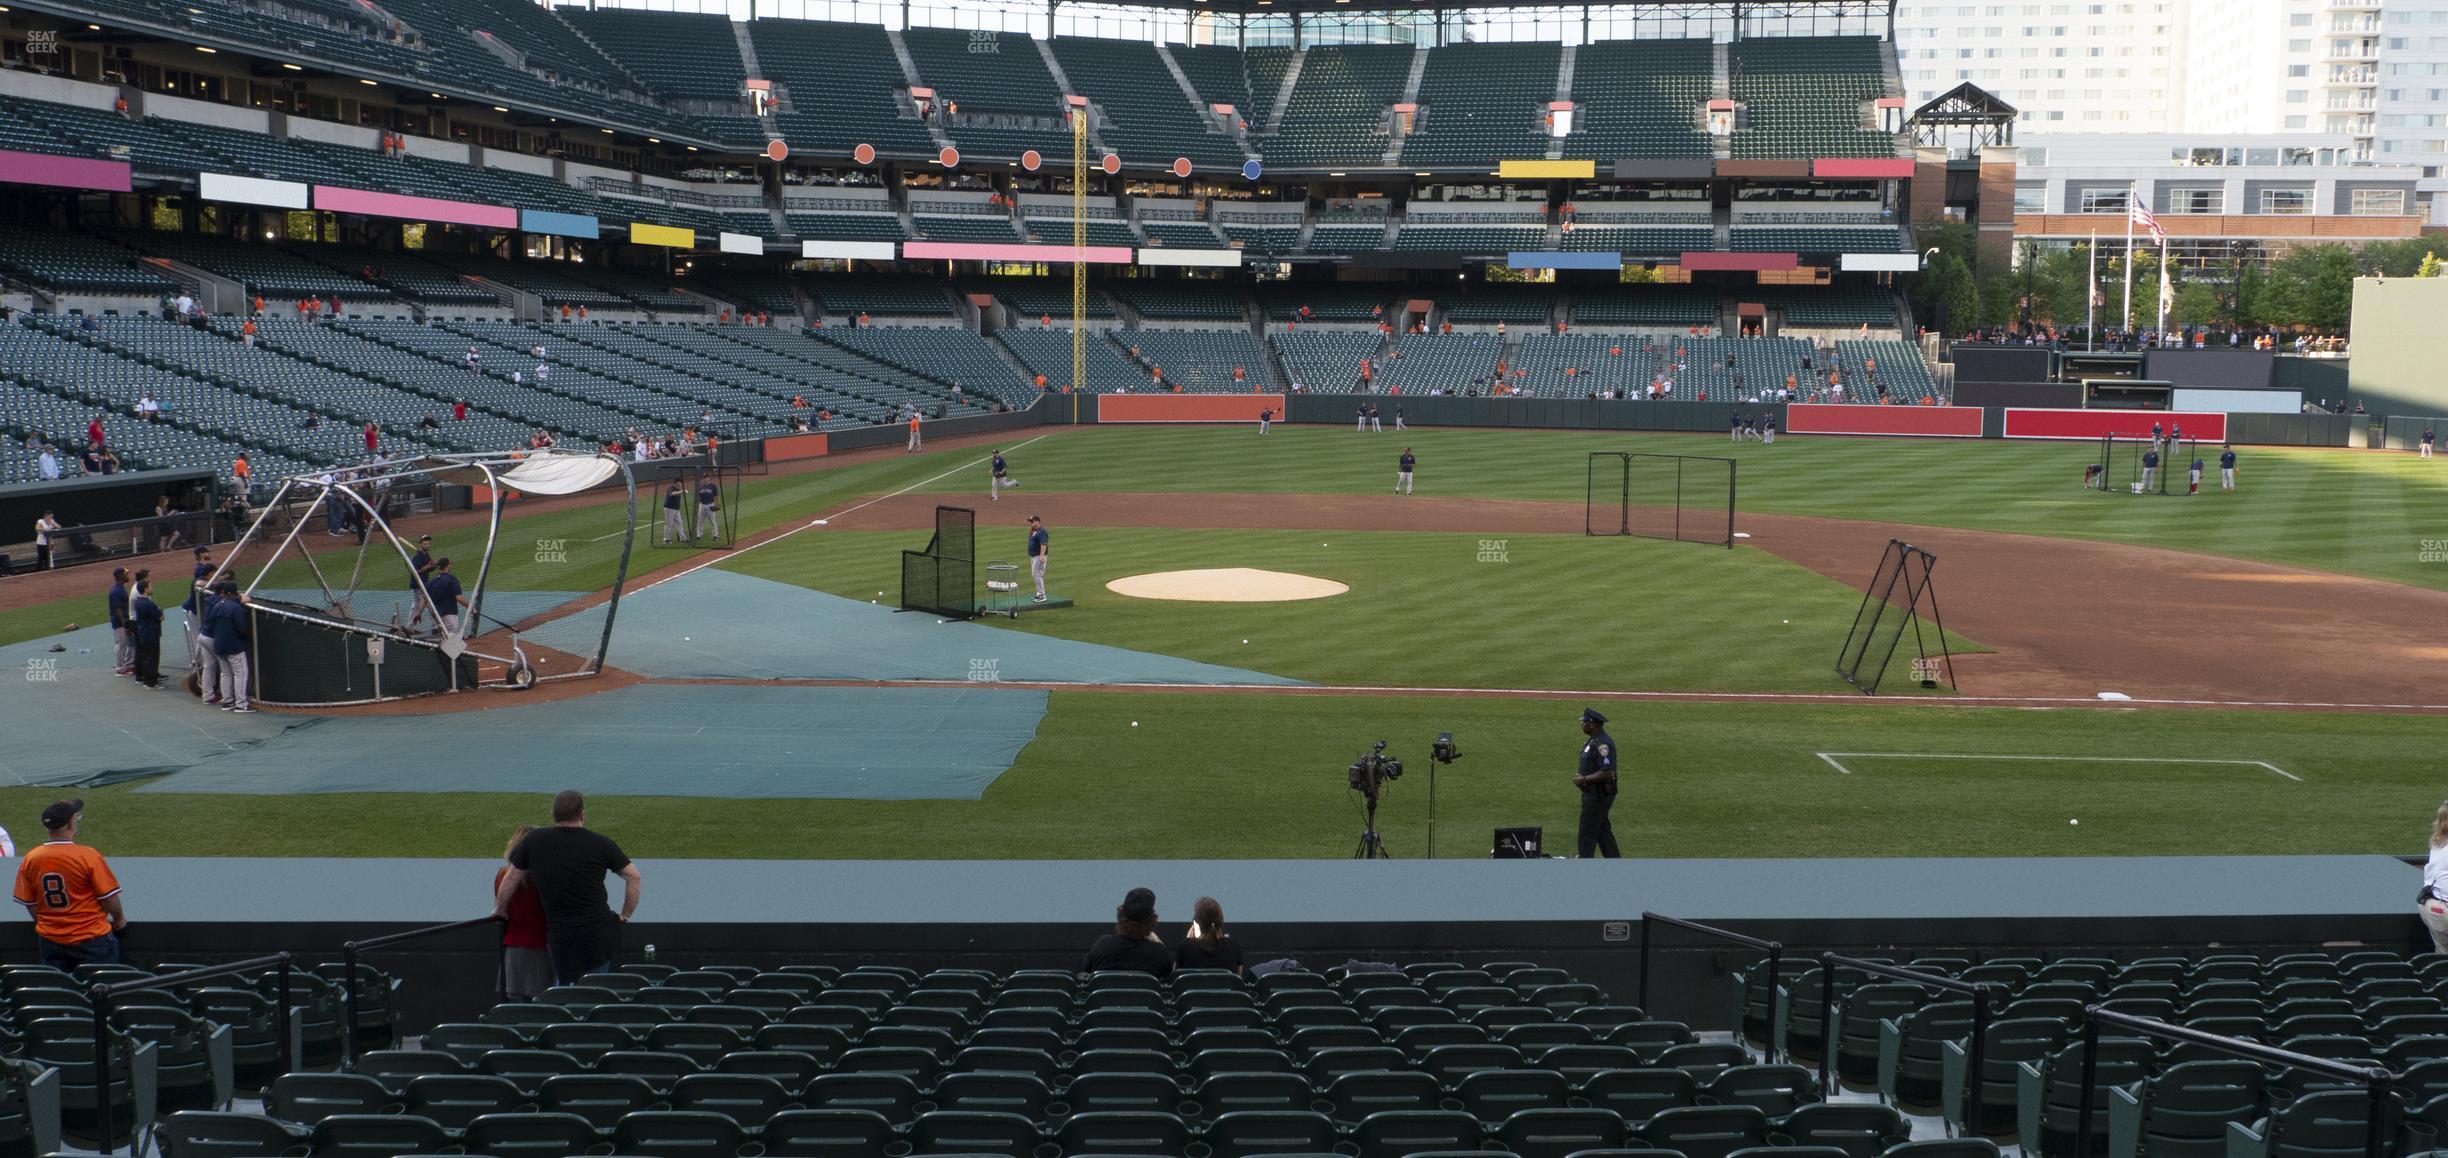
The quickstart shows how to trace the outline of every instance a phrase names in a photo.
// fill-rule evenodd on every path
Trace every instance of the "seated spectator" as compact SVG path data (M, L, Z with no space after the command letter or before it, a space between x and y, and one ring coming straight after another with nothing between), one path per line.
M1192 922L1182 942L1174 950L1174 961L1178 969L1228 969L1237 976L1244 975L1243 956L1240 946L1224 931L1225 923L1219 904L1213 897L1200 897L1194 905Z
M1141 887L1131 889L1117 909L1115 932L1098 937L1082 961L1077 972L1126 971L1145 972L1159 978L1169 977L1175 970L1173 957L1156 935L1157 915L1152 890Z

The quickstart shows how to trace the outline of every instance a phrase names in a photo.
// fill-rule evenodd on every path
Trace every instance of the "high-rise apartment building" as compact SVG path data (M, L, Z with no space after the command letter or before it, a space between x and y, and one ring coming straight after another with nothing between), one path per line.
M1917 105L1970 81L2017 108L2022 129L2046 133L2163 132L2179 128L2184 109L2186 0L2018 0L2014 2L1960 3L1900 0L1895 20L1899 70L1910 102ZM2192 0L2202 5L2225 0Z

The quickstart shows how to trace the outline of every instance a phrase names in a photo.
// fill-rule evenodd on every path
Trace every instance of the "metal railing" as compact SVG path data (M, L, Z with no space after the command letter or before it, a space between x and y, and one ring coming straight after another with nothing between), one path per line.
M1784 948L1780 942L1758 938L1711 926L1645 911L1641 915L1642 926L1636 1004L1646 1013L1648 1007L1652 947L1655 940L1654 928L1661 924L1762 951L1767 954L1765 990L1772 1015L1779 981ZM1776 1037L1771 1026L1763 1056L1766 1062L1777 1062ZM1738 1040L1742 1030L1739 1010L1734 1030Z
M109 1017L112 1000L117 994L170 988L205 980L277 968L278 983L275 1007L275 1022L279 1072L286 1073L293 1069L291 992L292 954L282 952L266 956L122 983L97 983L87 992L93 1007L94 1037L94 1107L97 1126L97 1144L103 1154L115 1153L112 1141L115 1131L111 1102L111 1086L114 1081ZM131 1141L131 1156L141 1149L139 1142Z
M2143 1036L2201 1046L2262 1063L2288 1066L2364 1084L2370 1097L2364 1152L2367 1158L2381 1158L2390 1140L2386 1137L2387 1110L2399 1075L2383 1067L2312 1056L2239 1038L2233 1038L2103 1008L2097 1005L2086 1005L2080 1095L2074 1136L2080 1146L2086 1146L2094 1124L2100 1028L2105 1025Z
M1968 996L1972 1006L1972 1028L1966 1048L1968 1074L1962 1111L1967 1136L1983 1137L1986 1032L1989 1024L1989 996L1998 986L1983 982L1968 982L1944 975L1924 972L1884 962L1827 953L1821 953L1822 978L1820 1082L1823 1094L1834 1091L1834 1064L1838 1043L1834 1028L1836 970L1843 968Z
M500 914L430 926L344 943L341 949L343 968L342 993L343 1008L341 1022L343 1067L353 1067L357 1059L361 1003L359 995L360 973L358 967L362 953L401 943L482 925L498 929L507 922ZM507 944L498 944L497 949L495 1000L507 1000Z

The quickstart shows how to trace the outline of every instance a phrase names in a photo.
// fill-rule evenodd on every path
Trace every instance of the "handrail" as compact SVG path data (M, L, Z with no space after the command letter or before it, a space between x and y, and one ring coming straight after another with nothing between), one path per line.
M112 1073L109 1016L112 998L118 993L147 991L277 967L279 980L275 1016L279 1071L286 1073L293 1067L290 986L293 956L286 951L264 956L120 983L97 983L87 991L93 1007L94 1035L94 1106L97 1124L98 1146L105 1155L116 1152L111 1140L115 1131L110 1100ZM130 1153L135 1155L138 1144L131 1142Z
M2203 1046L2250 1060L2296 1068L2363 1083L2369 1091L2370 1105L2366 1125L2365 1158L2380 1158L2385 1148L2384 1129L2387 1105L2399 1076L2385 1067L2312 1056L2245 1039L2224 1036L2148 1018L2107 1009L2095 1004L2085 1006L2081 1086L2075 1138L2088 1139L2096 1111L2094 1104L2100 1027L2104 1024L2145 1036Z
M1784 948L1781 943L1648 911L1643 911L1636 1004L1647 1014L1651 968L1652 928L1654 924L1663 924L1763 951L1767 954L1767 975L1765 991L1772 1011L1779 980ZM1771 1027L1763 1059L1772 1063L1778 1060L1775 1036ZM1739 1011L1734 1031L1738 1039L1742 1030Z
M342 1066L353 1067L358 1055L359 1013L359 958L362 953L404 942L482 925L503 926L507 919L498 913L486 916L345 942L341 948L343 967ZM497 948L497 1001L507 998L507 943Z
M1837 1049L1833 1028L1835 977L1839 967L1970 996L1973 1018L1966 1060L1968 1075L1963 1113L1967 1134L1981 1138L1985 1105L1985 1041L1990 1012L1989 995L1998 988L1994 983L1973 982L1878 961L1825 952L1821 954L1822 979L1820 1081L1823 1094L1834 1092L1833 1065Z

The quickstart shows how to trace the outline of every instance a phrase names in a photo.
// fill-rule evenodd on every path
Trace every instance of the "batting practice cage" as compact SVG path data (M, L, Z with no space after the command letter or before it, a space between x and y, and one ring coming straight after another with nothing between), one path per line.
M252 699L284 707L345 705L483 688L522 689L544 680L590 676L601 672L634 540L635 487L627 466L616 455L548 452L413 456L288 478L235 544L222 553L209 583L234 582L246 599L252 643ZM466 488L469 510L408 519L392 491L431 482L442 495ZM504 527L505 506L517 499L576 495L597 489L616 501L537 512ZM548 648L521 639L522 633L582 611ZM420 583L420 551L429 559Z
M1877 694L1908 627L1917 646L1911 666L1912 678L1924 688L1936 688L1941 680L1951 689L1956 686L1932 576L1936 559L1933 553L1893 538L1887 544L1836 662L1836 674L1866 694Z
M1593 452L1588 455L1584 534L1592 536L1635 536L1733 546L1737 463L1729 458L1622 452Z
M2092 463L2086 469L2084 487L2110 493L2166 495L2172 493L2186 493L2190 485L2184 475L2198 452L2196 439L2154 441L2148 434L2104 434ZM2145 478L2144 454L2156 448L2160 455L2158 467Z
M900 610L929 612L947 617L970 618L978 613L975 585L975 509L940 506L935 508L935 531L924 551L902 551Z

